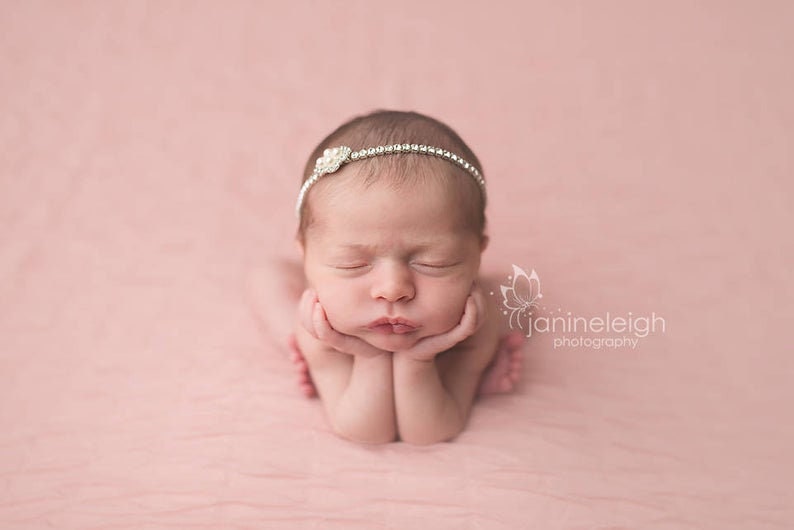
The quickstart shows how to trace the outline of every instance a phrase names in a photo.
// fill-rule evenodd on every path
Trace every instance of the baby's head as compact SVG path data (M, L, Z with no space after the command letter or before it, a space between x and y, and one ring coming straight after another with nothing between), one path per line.
M377 111L370 114L357 117L343 124L321 141L311 154L304 168L303 183L311 178L318 158L322 157L326 149L342 146L349 146L355 151L365 148L398 144L416 144L440 148L460 157L479 171L482 167L477 157L455 131L445 124L433 118L415 112ZM458 199L459 212L473 231L484 236L485 224L485 193L467 171L452 161L416 153L402 153L395 155L368 157L339 170L334 177L351 170L356 173L360 184L367 187L377 181L387 180L389 185L395 188L415 186L427 178L437 180L444 185L450 195ZM308 193L300 208L299 217L298 240L303 242L315 219ZM323 185L329 183L330 179L312 186L312 197L322 194Z
M312 153L304 171L304 184L297 208L300 221L297 238L304 257L304 267L308 283L316 291L332 326L340 332L356 335L381 348L393 350L414 344L418 339L449 330L457 324L479 268L480 255L487 243L485 232L485 192L478 158L452 129L436 120L414 112L380 111L348 121L325 138ZM346 145L353 150L349 156L345 150L324 154L326 150ZM362 158L359 149L376 149Z

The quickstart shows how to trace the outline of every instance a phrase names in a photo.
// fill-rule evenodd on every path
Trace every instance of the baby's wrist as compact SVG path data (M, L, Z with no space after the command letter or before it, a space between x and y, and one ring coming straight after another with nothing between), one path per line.
M393 352L393 357L394 361L408 365L415 365L418 367L425 365L429 365L434 363L434 357L428 358L415 356L411 350L405 350L403 351L397 351Z
M366 349L362 348L362 351L351 354L355 357L368 360L373 360L383 358L391 358L393 353L384 350L380 350L372 346L372 349Z

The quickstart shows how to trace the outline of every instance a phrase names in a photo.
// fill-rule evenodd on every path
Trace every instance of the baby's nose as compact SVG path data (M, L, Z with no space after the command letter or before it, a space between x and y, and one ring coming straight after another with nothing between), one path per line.
M415 295L415 288L410 268L402 264L387 263L382 265L375 276L375 280L372 286L372 297L376 299L382 299L389 302L406 301L411 300Z

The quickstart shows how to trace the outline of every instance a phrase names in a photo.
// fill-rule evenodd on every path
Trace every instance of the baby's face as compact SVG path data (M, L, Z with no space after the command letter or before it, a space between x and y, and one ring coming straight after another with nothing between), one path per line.
M361 178L345 169L314 186L325 188L312 195L311 206L314 222L305 235L304 266L308 284L314 288L332 326L341 333L356 336L381 349L395 351L410 347L422 338L448 331L458 323L480 266L481 237L462 222L462 213L442 183L432 182L394 189L385 176L366 189L360 182Z

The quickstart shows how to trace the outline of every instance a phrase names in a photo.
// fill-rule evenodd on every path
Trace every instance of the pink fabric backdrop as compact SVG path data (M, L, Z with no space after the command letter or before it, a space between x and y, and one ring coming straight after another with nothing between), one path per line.
M794 10L788 2L575 2L467 4L408 0L396 3L136 2L1 2L0 20L0 528L121 528L788 529L794 525L790 479L794 441L792 348L786 335L793 318L792 169ZM536 333L527 348L524 380L516 394L479 401L467 431L454 443L418 448L402 444L364 448L336 439L325 425L318 401L303 400L293 383L290 365L263 334L246 303L246 277L269 258L291 252L292 208L302 165L312 146L330 129L355 114L381 107L419 110L447 120L481 157L489 183L491 243L485 265L507 277L513 264L539 273L547 312L658 314L667 328L642 340L636 349L553 348L561 333Z

